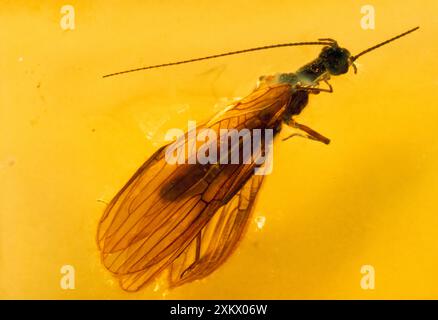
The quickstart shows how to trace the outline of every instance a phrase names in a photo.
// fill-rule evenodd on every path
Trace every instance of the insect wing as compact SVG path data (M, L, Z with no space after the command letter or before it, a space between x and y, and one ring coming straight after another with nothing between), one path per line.
M135 290L149 283L181 255L220 208L235 196L253 174L255 166L254 159L248 164L170 164L165 161L165 153L169 145L160 149L143 164L109 204L99 224L97 237L103 263L107 269L120 277L123 287L128 290ZM290 100L291 94L291 86L282 84L259 89L215 117L204 126L213 129L218 133L220 129L265 128L281 121L281 116Z
M225 262L235 250L238 244L244 235L250 221L252 210L263 180L263 176L258 176L254 175L247 181L242 189L225 205L221 207L215 215L202 230L200 236L195 238L182 254L172 263L169 273L169 281L170 287L175 287L207 276L213 272Z

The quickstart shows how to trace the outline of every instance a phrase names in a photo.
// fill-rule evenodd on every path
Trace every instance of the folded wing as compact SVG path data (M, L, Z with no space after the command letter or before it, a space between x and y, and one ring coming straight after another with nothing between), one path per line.
M259 179L252 178L256 165L254 155L248 164L170 164L165 161L165 153L169 146L164 146L148 159L110 202L99 224L97 238L103 263L108 270L120 277L122 287L127 290L136 290L149 283L163 271L169 267L175 268L182 265L178 261L188 252L198 236L214 227L217 231L208 239L208 251L204 252L203 260L198 260L198 267L193 266L178 273L174 271L171 284L175 285L202 277L212 272L229 256L242 234L254 199L245 195L250 189L254 194L254 185L259 185ZM217 132L221 129L240 129L273 128L278 125L291 96L290 85L282 84L261 88L219 114L207 123L196 129L211 128ZM234 148L242 148L240 143L230 147L229 152ZM214 238L222 236L222 240Z

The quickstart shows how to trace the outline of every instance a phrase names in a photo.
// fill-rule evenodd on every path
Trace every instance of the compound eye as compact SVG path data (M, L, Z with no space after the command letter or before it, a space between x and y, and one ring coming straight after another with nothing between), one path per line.
M328 68L330 73L334 75L338 75L343 74L348 72L348 68L349 68L348 62L338 61L336 62Z

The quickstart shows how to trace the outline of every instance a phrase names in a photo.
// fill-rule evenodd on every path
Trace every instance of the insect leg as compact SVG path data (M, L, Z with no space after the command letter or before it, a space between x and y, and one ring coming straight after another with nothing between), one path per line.
M201 244L202 238L201 231L200 231L197 236L196 239L196 254L195 261L198 261L200 257L201 249Z
M329 91L327 92L332 93L333 92L333 88L329 82L328 83L328 79L327 79L322 80L326 83L329 89Z
M333 92L333 88L329 82L328 83L328 79L323 79L323 82L327 84L328 88L328 89L316 87L312 87L308 86L297 85L296 88L302 90L309 92L309 93L318 94L321 92L326 92L331 93Z
M304 125L296 122L296 121L292 119L288 125L289 125L294 128L296 128L304 132L305 134L298 133L294 133L283 139L283 141L287 140L292 137L297 136L298 136L302 137L321 142L325 144L329 144L330 143L330 139L320 134L307 126Z
M201 253L201 245L202 237L201 230L193 241L196 241L196 249L194 261L181 273L181 278L182 278L195 267L196 263L199 261Z

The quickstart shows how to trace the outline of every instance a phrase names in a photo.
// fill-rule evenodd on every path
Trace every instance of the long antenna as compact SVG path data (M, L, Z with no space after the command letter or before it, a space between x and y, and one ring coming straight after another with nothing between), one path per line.
M255 51L270 49L284 47L296 46L311 45L333 45L333 42L323 41L318 41L316 42L304 42L288 43L271 45L240 50L224 53L186 60L174 62L155 65L148 66L127 70L109 74L103 76L103 78L119 75L127 73L133 72L150 69L165 67L183 64L204 60L216 58L233 55Z
M378 44L365 50L354 56L353 56L350 58L352 62L356 60L361 56L380 47L398 39L402 37L419 29L419 26L416 27L405 32L392 38Z

